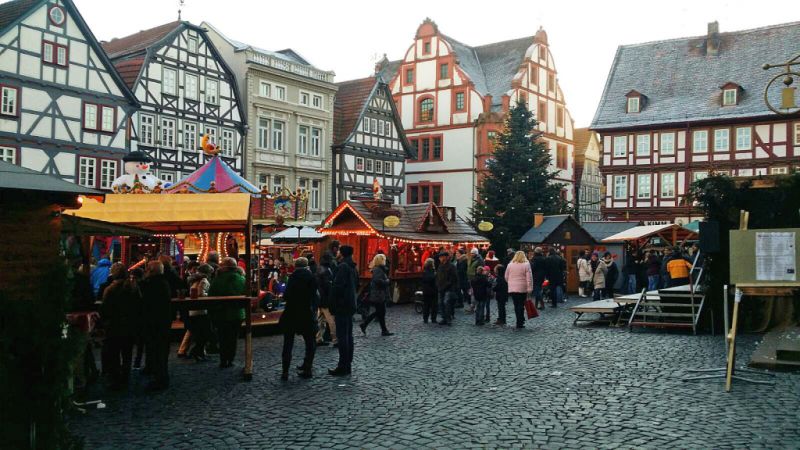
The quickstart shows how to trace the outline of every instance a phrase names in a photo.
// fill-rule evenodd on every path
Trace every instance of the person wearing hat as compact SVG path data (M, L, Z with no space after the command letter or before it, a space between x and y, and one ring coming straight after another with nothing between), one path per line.
M353 337L353 316L356 310L356 293L358 282L358 273L356 265L353 260L353 247L345 245L339 248L340 261L336 269L331 291L331 311L335 317L336 333L338 342L339 360L336 368L329 370L329 374L333 376L351 375L354 346Z
M460 280L454 265L450 263L450 255L447 251L439 252L439 266L436 270L436 286L439 298L439 313L442 319L439 323L442 325L450 325L453 317L454 299L458 294Z

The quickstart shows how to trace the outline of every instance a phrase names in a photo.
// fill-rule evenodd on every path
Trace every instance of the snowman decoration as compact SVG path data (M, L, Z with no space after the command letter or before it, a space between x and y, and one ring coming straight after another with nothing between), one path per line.
M115 193L136 192L151 192L159 188L162 182L153 175L148 173L153 161L152 159L143 152L139 151L132 151L123 158L125 174L117 178L112 184L112 189Z

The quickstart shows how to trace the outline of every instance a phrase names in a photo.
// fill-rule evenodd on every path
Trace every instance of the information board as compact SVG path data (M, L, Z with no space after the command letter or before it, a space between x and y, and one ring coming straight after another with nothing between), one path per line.
M730 265L731 283L738 285L765 286L800 286L797 275L797 263L800 258L798 253L800 229L761 229L757 230L730 230Z

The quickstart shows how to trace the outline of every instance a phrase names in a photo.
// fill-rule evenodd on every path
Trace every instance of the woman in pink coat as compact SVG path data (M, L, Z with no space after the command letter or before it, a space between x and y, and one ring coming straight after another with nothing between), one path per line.
M533 289L533 285L531 267L523 251L517 251L505 271L505 279L508 284L508 291L513 301L516 318L516 328L524 328L525 317L524 314L524 303L528 295Z

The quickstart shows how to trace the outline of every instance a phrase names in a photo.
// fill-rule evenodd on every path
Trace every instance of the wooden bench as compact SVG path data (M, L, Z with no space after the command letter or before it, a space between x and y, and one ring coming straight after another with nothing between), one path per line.
M634 304L638 301L639 295L631 295L596 301L574 306L569 308L572 312L576 313L576 317L572 324L575 325L579 322L607 322L610 324L614 324L618 323L622 310L628 305ZM583 315L589 313L599 314L599 319L580 319Z

